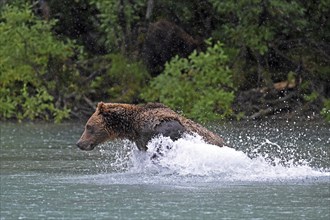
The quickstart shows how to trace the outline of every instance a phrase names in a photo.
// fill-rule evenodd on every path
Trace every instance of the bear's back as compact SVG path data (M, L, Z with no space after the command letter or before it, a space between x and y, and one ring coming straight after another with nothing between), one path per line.
M163 126L165 122L169 122L174 121L183 126L184 128L177 131L182 134L183 129L187 132L190 133L196 133L201 136L202 136L205 141L211 144L222 146L224 145L224 140L220 137L207 129L201 125L193 121L182 116L171 109L162 104L158 103L147 103L143 108L140 114L142 120L140 120L142 123L142 127L149 130L157 131L157 127L159 128Z
M142 123L140 126L147 127L153 130L156 126L165 121L176 121L180 122L179 115L175 112L169 108L162 104L158 103L149 103L145 105L144 105L140 111L138 121Z

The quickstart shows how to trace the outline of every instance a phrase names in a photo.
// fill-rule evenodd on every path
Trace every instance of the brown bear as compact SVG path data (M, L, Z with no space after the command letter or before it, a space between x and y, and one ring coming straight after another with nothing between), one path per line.
M118 138L121 139L127 139L135 143L139 150L146 151L148 142L154 137L158 135L169 137L173 140L179 139L184 133L197 134L201 136L205 142L222 147L224 143L223 139L199 124L192 121L178 114L169 108L159 103L151 103L142 105L107 103L99 102L95 112L87 122L85 129L81 137L77 143L78 147L83 150L92 150L96 146L104 142Z
M186 57L201 46L199 41L196 40L186 32L182 28L175 24L165 20L161 20L154 23L151 23L148 28L142 50L142 58L144 62L152 76L157 76L163 69L166 62L176 55L179 55L179 57Z

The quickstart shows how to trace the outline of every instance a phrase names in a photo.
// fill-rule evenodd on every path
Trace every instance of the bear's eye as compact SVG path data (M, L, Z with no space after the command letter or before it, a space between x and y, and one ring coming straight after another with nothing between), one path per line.
M94 134L94 129L91 125L87 125L86 128L88 132L92 134L93 132Z

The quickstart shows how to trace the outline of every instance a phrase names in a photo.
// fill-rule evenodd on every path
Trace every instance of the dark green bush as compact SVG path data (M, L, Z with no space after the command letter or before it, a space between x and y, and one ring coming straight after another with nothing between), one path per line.
M202 121L207 121L221 119L232 116L233 112L231 107L234 97L234 88L231 71L227 65L227 57L224 53L222 46L219 42L212 46L209 41L207 43L209 46L205 52L200 53L194 52L187 58L180 58L177 56L167 63L165 67L164 73L153 79L148 87L141 96L148 101L159 101L177 110L182 111L189 117Z
M326 99L324 102L324 106L321 112L321 114L326 120L326 121L330 122L330 99Z
M58 121L69 116L69 110L64 106L55 106L55 101L53 96L51 87L55 84L56 74L65 68L65 63L73 53L74 44L70 42L65 43L57 40L52 34L51 29L54 25L54 21L48 21L41 20L33 15L30 7L26 5L19 7L6 5L2 8L0 20L0 118L16 118L20 120L26 118L33 119L37 118L46 119L53 118ZM52 60L56 60L57 64L52 66ZM58 69L53 68L58 67Z
M96 96L100 99L105 98L112 102L124 102L129 103L138 101L140 92L145 85L149 78L149 75L145 67L139 62L130 61L126 57L121 54L110 54L105 57L107 65L106 68L106 73L97 77L91 84L91 88L97 92Z

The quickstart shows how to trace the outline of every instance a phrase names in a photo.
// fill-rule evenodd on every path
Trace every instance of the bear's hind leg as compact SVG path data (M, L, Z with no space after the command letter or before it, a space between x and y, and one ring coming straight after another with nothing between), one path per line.
M155 127L155 134L158 135L162 135L165 137L169 137L173 140L176 140L182 137L183 134L186 130L182 124L177 121L173 121L175 120L171 121L165 121L159 124Z
M169 137L174 141L182 137L182 136L186 130L178 121L173 121L165 121L156 126L155 131L156 135L161 135L165 137ZM157 145L156 152L152 155L151 159L155 159L159 157L160 156L164 156L164 153L172 148L171 147L171 146L161 143L158 147Z

